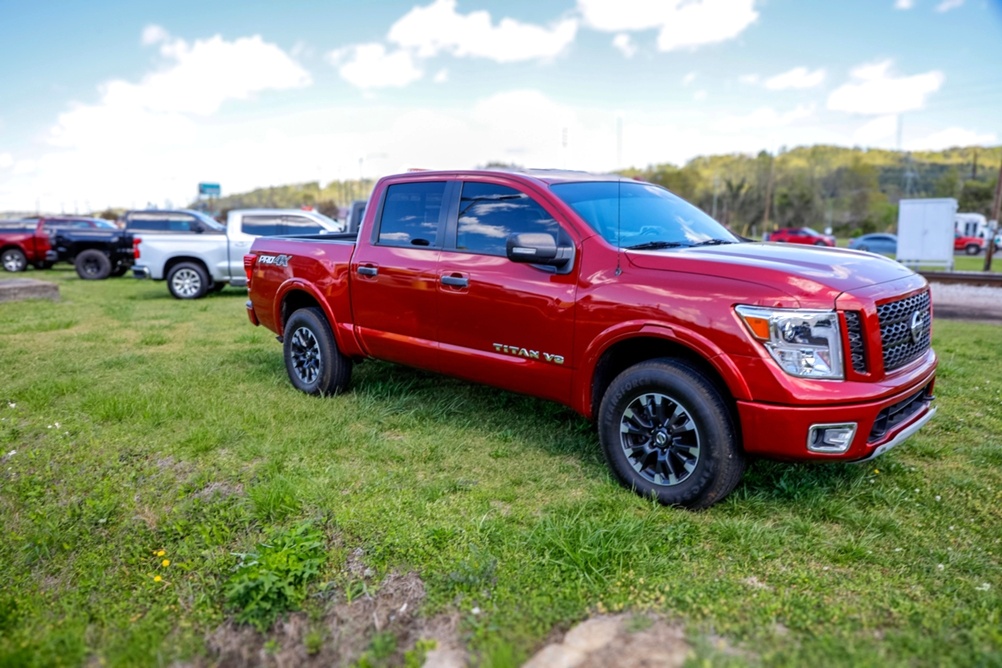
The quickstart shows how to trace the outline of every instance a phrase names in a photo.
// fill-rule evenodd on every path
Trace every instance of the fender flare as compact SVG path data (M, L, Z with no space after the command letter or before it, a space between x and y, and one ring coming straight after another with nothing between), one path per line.
M750 398L750 391L746 382L731 358L712 341L685 328L673 327L663 323L647 321L627 321L616 325L604 331L591 342L585 351L582 364L577 367L574 387L578 388L574 401L576 409L587 417L592 418L592 387L599 360L613 346L633 338L654 338L686 348L707 363L720 377L735 400L746 400Z

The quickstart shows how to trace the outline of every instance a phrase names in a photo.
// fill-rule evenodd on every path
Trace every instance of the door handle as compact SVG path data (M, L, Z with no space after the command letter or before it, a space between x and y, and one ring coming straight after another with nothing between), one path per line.
M468 278L461 276L447 276L441 276L441 283L444 285L454 287L464 288L468 287Z
M358 266L357 271L358 274L364 276L374 277L378 275L378 267L370 266Z

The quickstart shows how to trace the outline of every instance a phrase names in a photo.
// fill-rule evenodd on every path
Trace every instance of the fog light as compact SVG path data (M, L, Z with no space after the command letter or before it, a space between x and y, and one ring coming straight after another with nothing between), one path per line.
M845 423L843 424L826 424L812 425L808 433L807 447L809 451L823 453L845 453L851 445L857 428L857 423Z

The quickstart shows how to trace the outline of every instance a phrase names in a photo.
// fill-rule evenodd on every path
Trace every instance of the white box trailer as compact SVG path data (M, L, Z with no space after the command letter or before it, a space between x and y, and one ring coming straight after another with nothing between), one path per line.
M934 199L904 199L899 202L897 258L898 261L907 266L942 266L952 271L954 264L954 231L958 202L952 198L936 198Z

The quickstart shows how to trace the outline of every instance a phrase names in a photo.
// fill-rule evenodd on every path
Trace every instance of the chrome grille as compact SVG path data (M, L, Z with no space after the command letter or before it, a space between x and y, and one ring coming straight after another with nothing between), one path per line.
M884 367L885 371L889 372L902 367L921 356L929 349L931 340L931 313L929 292L925 291L912 296L883 304L876 308L880 327ZM920 314L921 322L917 337L913 337L912 324L916 313Z
M867 369L861 317L859 311L846 311L844 313L849 343L849 350L852 368L856 373L866 373Z

